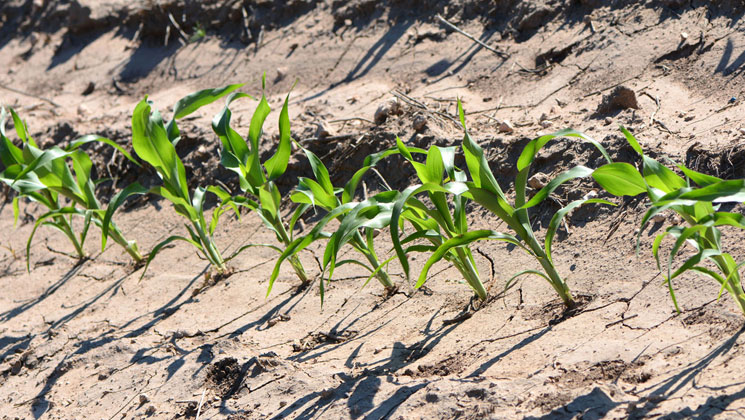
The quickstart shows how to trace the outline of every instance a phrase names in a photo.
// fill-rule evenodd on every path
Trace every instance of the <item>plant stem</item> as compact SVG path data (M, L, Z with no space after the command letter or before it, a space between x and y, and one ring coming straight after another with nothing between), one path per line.
M721 254L713 257L716 264L722 272L724 279L727 284L722 286L729 290L728 291L743 314L745 314L745 293L743 290L740 276L737 268L735 266L733 271L726 260ZM705 235L706 239L712 244L717 247L719 246L713 227L706 228Z
M374 251L366 247L366 243L361 234L357 231L356 235L350 242L358 251L364 255L374 270L378 270L377 272L375 276L378 280L385 288L386 290L391 291L395 289L395 286L386 271L380 267L380 263Z
M85 258L86 254L81 244L78 240L71 226L66 218L62 216L56 216L52 218L56 221L55 222L73 244L79 258ZM53 196L49 190L43 190L42 193L48 201L50 205L50 210L59 210L58 200Z
M560 276L552 262L547 256L543 248L532 233L531 231L526 237L527 244L542 267L549 279L549 282L560 297L567 308L572 308L576 303L567 284Z
M86 254L85 252L73 231L71 226L65 218L61 216L57 216L53 218L57 221L56 222L62 229L62 230L68 238L73 244L75 248L77 254L80 259L85 258Z
M289 259L289 261L301 283L304 285L308 283L309 279L302 263L297 255L292 255ZM279 233L281 241L287 248L291 242L290 237L283 223L279 214L276 214L276 223L274 223L275 228Z
M126 240L121 232L117 226L112 221L110 227L109 234L114 241L119 245L131 256L135 263L140 263L143 259L143 257L139 251L138 247L135 241L130 242Z
M455 250L458 257L456 266L463 276L464 278L476 293L481 300L486 300L488 296L487 292L484 287L479 275L468 256L462 248L458 246Z
M205 233L205 230L198 221L192 221L192 223L201 240L203 249L208 259L215 268L219 274L226 272L227 268L223 259L212 238Z

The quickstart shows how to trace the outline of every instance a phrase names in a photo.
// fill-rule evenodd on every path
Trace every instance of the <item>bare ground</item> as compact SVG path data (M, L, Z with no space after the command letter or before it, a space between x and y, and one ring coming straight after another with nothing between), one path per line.
M691 274L675 284L683 312L676 314L649 250L655 233L644 232L638 257L633 244L644 204L631 199L614 208L587 208L569 218L571 234L561 236L553 256L583 305L576 313L565 314L547 283L531 278L466 318L454 322L471 298L457 271L440 264L424 289L414 292L394 267L402 291L386 299L377 283L360 289L365 277L353 269L339 269L321 307L316 288L301 290L287 267L268 299L264 294L275 257L269 249L247 252L233 265L237 273L214 285L206 283L207 264L182 245L165 250L153 263L143 281L116 247L100 252L96 237L89 240L90 259L78 262L58 253L67 250L62 235L43 229L31 247L31 273L25 271L25 240L41 210L32 203L22 203L20 224L14 228L10 203L0 206L0 376L1 418L195 418L201 402L200 418L558 418L741 418L745 413L743 319L727 295L717 302L718 285ZM166 3L110 1L10 1L0 6L0 102L17 108L41 143L63 143L83 134L100 133L127 145L131 109L146 93L164 111L181 96L204 87L246 81L248 93L258 93L263 71L274 108L297 80L290 102L294 136L322 157L338 180L345 179L366 154L391 146L396 135L416 145L458 145L463 134L454 120L456 98L462 98L472 134L485 148L501 184L508 187L521 146L540 133L570 126L586 132L606 145L615 159L634 161L635 157L618 135L619 123L631 128L648 151L727 178L745 177L742 68L745 63L743 8L738 2L658 1L458 1L300 1L247 3L245 21L240 2ZM185 138L178 147L195 185L235 181L218 167L218 143L208 126L218 104L183 123ZM119 215L121 226L147 250L182 226L166 202L136 201ZM477 263L495 294L513 273L534 266L534 261L499 244L480 244ZM550 174L578 163L594 166L602 162L590 147L564 141L549 145L534 169ZM274 240L253 215L224 219L216 239L225 250ZM103 194L133 181L157 182L153 174L143 173L101 149L99 176L117 175L118 182L101 184ZM585 181L561 190L537 211L536 223L544 227L559 204L586 194L594 185ZM602 108L603 97L620 84L634 91L640 109ZM394 187L407 186L413 173L394 159L380 168ZM371 123L376 107L394 96L403 103L402 113L380 124ZM310 169L297 154L282 185L286 189ZM199 42L182 44L169 12L188 36L199 23L208 35ZM472 226L501 229L491 216L474 207ZM253 107L248 101L234 109L238 127L246 130ZM437 13L491 47L496 53L445 27ZM724 238L738 256L745 250L740 236ZM317 274L317 247L301 258ZM317 123L324 120L332 136L318 140ZM503 120L510 120L515 132L499 132ZM380 188L375 177L365 180L371 191ZM419 133L412 126L419 117L427 124ZM380 243L380 253L389 253L390 244ZM651 229L659 233L672 219Z

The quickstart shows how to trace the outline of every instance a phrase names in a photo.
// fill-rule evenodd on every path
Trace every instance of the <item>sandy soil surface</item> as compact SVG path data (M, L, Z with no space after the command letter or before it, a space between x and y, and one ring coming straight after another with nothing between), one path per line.
M0 419L118 419L151 418L307 419L530 418L741 418L745 416L744 319L727 295L717 301L718 284L690 273L675 284L683 312L676 313L650 252L653 236L674 221L672 217L644 232L638 257L634 237L645 208L641 200L618 201L619 207L594 207L575 212L555 245L554 258L582 305L568 314L546 282L528 277L503 297L461 317L472 296L456 270L441 263L422 290L414 291L397 265L390 270L401 291L387 298L375 281L361 289L366 276L347 265L337 271L321 308L317 285L301 291L290 267L284 267L270 297L264 297L276 256L270 249L251 250L232 262L235 274L213 285L207 280L208 265L185 246L170 247L157 256L143 280L118 247L100 250L97 233L89 241L90 260L76 261L59 252L70 252L62 234L42 228L31 248L31 273L25 271L25 241L42 209L32 203L21 203L21 219L15 228L7 191L0 198ZM166 115L177 98L198 89L246 82L245 92L260 94L261 76L266 71L271 106L277 109L293 85L290 108L294 137L326 161L334 180L346 180L368 154L395 145L395 137L419 146L460 144L462 132L456 121L455 100L462 98L473 137L484 147L502 187L510 191L517 155L529 139L567 126L582 130L602 142L617 160L637 162L618 130L619 123L633 130L647 151L726 178L745 178L744 84L745 38L740 1L542 1L331 0L177 2L173 1L8 0L0 4L0 102L20 112L41 144L64 144L84 134L99 133L129 147L131 110L147 94ZM184 140L177 146L193 185L238 184L219 164L219 142L208 125L221 105L215 103L182 122ZM118 224L146 250L183 227L166 201L134 200L119 215ZM490 243L477 245L477 262L492 291L499 291L511 275L537 264L517 251ZM603 163L589 145L556 140L537 159L534 169L550 175L579 163L593 167ZM103 147L95 148L99 175L118 179L101 185L101 194L110 194L132 181L156 183L155 174L139 170ZM253 214L239 219L225 217L215 236L223 249L275 240ZM559 205L588 193L592 182L570 183L537 209L535 224L544 228ZM403 188L413 182L413 171L394 158L379 168L393 187ZM281 186L285 192L311 171L301 153L295 153ZM254 105L249 100L233 108L236 128L246 131ZM474 227L501 228L494 217L476 207L469 218ZM376 108L395 97L402 111L375 124ZM633 91L634 102L616 104L609 95L620 85ZM320 245L301 256L316 276ZM736 256L743 257L745 245L737 235L724 238ZM276 109L265 136L276 135ZM370 176L365 186L378 191L378 179ZM390 243L381 240L379 253L390 254ZM201 27L207 36L186 42ZM439 16L480 42L451 29ZM415 259L413 273L424 264Z

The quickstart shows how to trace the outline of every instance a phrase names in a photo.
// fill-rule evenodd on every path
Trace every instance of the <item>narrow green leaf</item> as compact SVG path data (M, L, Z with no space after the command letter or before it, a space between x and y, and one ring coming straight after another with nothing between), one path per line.
M643 177L639 173L632 165L622 162L618 162L604 165L597 169L592 173L592 177L609 193L618 196L635 196L643 193L647 191L647 187Z

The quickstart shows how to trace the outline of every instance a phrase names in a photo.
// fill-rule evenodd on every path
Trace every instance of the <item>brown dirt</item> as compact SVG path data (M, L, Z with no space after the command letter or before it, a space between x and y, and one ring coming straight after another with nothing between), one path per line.
M402 291L387 298L375 283L361 290L360 272L341 266L321 308L316 286L300 291L289 267L284 267L271 295L264 298L275 255L270 250L254 249L234 262L235 274L205 288L206 264L183 245L163 250L142 281L117 247L100 252L95 236L89 240L90 259L79 263L53 251L68 249L61 234L43 229L32 246L31 273L25 271L25 240L42 209L32 203L22 203L20 225L13 227L11 205L0 199L0 375L0 419L195 418L201 402L201 418L255 419L274 418L467 418L736 418L745 415L743 320L727 295L717 302L718 285L692 274L675 283L683 314L676 314L649 252L655 234L643 233L640 256L635 256L635 230L645 209L640 200L626 200L620 207L584 208L569 217L570 234L561 234L553 256L574 292L588 304L571 316L563 313L547 283L530 279L460 322L449 322L468 305L470 296L456 271L441 264L423 292L412 293L398 268L391 270ZM82 134L99 133L127 145L130 112L146 93L166 115L177 98L198 89L245 81L248 93L259 93L261 72L266 72L271 106L275 109L296 80L290 107L294 136L332 166L335 181L346 179L367 154L393 145L396 136L418 146L459 144L462 134L454 118L456 97L463 99L472 136L484 146L498 180L508 189L519 150L533 136L569 126L600 139L618 161L638 161L617 131L618 123L630 128L653 157L667 156L709 173L735 178L745 175L743 116L745 43L740 1L550 1L416 0L164 2L109 0L9 0L0 4L0 103L15 107L28 121L31 133L43 144L63 144ZM217 103L184 122L178 151L195 186L221 182L235 189L235 180L218 165L219 142L208 127ZM119 225L146 250L183 226L166 202L145 199L132 201L119 216ZM104 148L94 148L99 177L113 177L98 190L107 196L130 182L157 183L157 175L139 169ZM577 163L599 165L601 155L586 145L558 140L543 151L533 170L550 175ZM484 273L494 268L496 291L511 274L536 264L516 251L491 243L478 246L477 262ZM224 218L216 239L223 249L274 240L253 215L240 219ZM582 180L562 189L533 213L544 228L558 205L585 195L594 185ZM622 84L635 92L640 109L604 109L596 114L603 97ZM413 172L393 158L378 168L394 188L408 186ZM309 174L309 166L298 152L280 186L287 192L298 177ZM402 110L379 125L372 122L377 107L396 95ZM437 13L506 55L493 53L439 23ZM237 129L246 131L253 106L248 100L233 107ZM169 13L189 36L198 24L208 36L194 43L181 43ZM472 226L501 229L491 216L474 206ZM741 236L724 238L739 260L745 251ZM301 257L309 270L323 250L316 246ZM329 137L317 139L318 121L335 131ZM512 122L514 133L498 132L503 119ZM372 192L381 187L373 175L364 181ZM277 135L273 121L265 135Z

